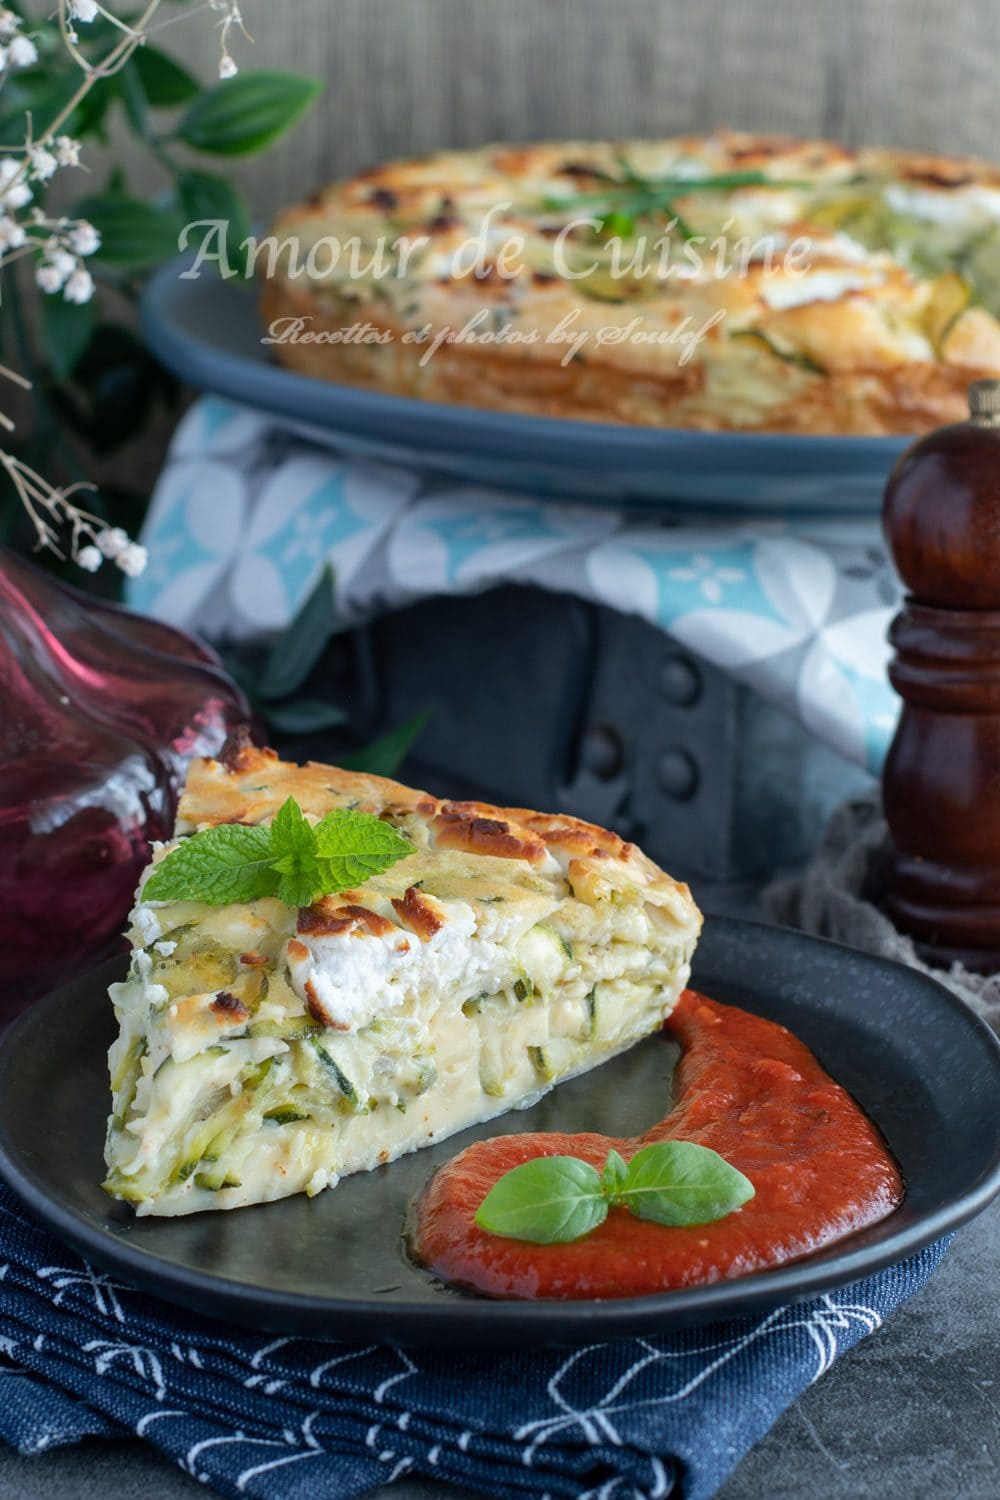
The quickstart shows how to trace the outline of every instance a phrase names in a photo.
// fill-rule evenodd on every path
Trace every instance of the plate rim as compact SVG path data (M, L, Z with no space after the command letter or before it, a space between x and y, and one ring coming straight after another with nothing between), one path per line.
M580 1341L581 1330L587 1336L628 1337L668 1320L671 1327L716 1321L836 1289L898 1263L981 1212L1000 1191L1000 1148L985 1176L977 1184L873 1246L863 1245L822 1260L807 1257L770 1270L701 1286L622 1299L549 1301L456 1297L436 1303L318 1297L313 1294L272 1289L185 1267L112 1235L51 1198L46 1180L21 1169L8 1151L5 1126L0 1103L0 1177L34 1219L104 1269L118 1271L140 1288L173 1304L204 1314L210 1301L216 1316L247 1324L238 1312L253 1313L253 1326L287 1330L319 1316L325 1327L343 1320L344 1333L313 1335L352 1341L359 1326L388 1318L398 1327L390 1341L417 1344L439 1341L468 1320L474 1306L476 1328L487 1336L511 1320L529 1325L539 1339ZM901 969L915 981L934 988L955 1022L969 1031L1000 1077L1000 1040L984 1020L937 980L893 961L776 924L709 915L712 926L729 928L734 937L776 932L790 942L823 947L894 973ZM68 984L33 1004L0 1035L0 1101L4 1075L17 1053L20 1036L36 1024L39 1011L56 1003ZM71 986L91 979L102 984L123 962L120 956L69 982ZM261 1323L261 1303L267 1301L268 1323Z
M713 459L731 454L730 462L751 454L774 463L798 448L820 463L834 463L833 478L867 468L869 461L898 457L921 435L784 433L743 431L720 432L541 416L429 401L320 379L234 353L187 329L180 329L168 314L173 300L184 295L181 272L193 262L191 253L176 256L159 268L144 286L140 300L141 330L154 353L174 372L192 384L242 404L296 420L301 425L317 424L301 415L301 399L325 392L340 416L351 419L346 432L384 438L387 421L405 428L406 440L431 450L445 444L459 452L483 455L484 440L496 448L483 456L510 459L509 442L515 436L525 451L518 456L525 462L554 462L544 451L548 444L571 441L578 450L580 465L599 455L603 465L635 468L685 451L693 457L710 443ZM277 393L277 399L263 400L260 394L240 388L252 371L254 384L265 378ZM420 429L433 425L439 433L436 443L420 442ZM220 388L215 370L227 376L227 389Z

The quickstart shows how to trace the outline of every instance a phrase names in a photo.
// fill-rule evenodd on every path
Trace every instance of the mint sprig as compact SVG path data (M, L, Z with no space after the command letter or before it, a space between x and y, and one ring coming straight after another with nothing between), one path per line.
M211 905L242 903L275 896L289 906L308 906L321 896L348 889L385 870L413 851L413 846L392 827L374 815L339 808L311 826L295 799L289 796L268 827L222 824L184 838L155 868L143 887L143 899L154 901L194 900Z
M196 899L211 904L252 901L274 893L276 876L271 868L270 835L267 828L236 825L220 825L184 840L155 867L143 890L144 898L156 900Z
M388 825L373 816L350 809L342 809L328 815L314 827L316 855L320 866L325 892L340 890L362 883L372 876L381 872L413 849L412 845Z
M316 853L316 835L294 798L288 798L274 818L269 828L270 840L271 870L280 877L276 892L279 899L289 906L308 906L314 898L314 893L323 890L323 874Z
M602 1172L578 1158L566 1155L535 1158L513 1169L500 1178L481 1203L474 1219L478 1227L496 1235L541 1244L568 1243L589 1234L604 1221L611 1206L623 1206L637 1217L675 1228L703 1224L725 1217L754 1196L753 1183L715 1151L692 1142L667 1140L641 1149L627 1165L617 1151L610 1151Z

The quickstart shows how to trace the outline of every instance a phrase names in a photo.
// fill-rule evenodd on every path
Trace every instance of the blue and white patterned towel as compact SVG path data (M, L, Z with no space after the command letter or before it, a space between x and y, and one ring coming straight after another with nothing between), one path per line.
M127 586L133 607L209 636L247 639L275 632L292 617L327 559L336 571L338 608L346 625L436 594L480 592L506 580L532 583L640 615L695 652L776 702L844 755L876 772L891 739L899 704L886 678L886 629L901 595L875 520L662 521L465 486L341 455L259 413L207 396L194 405L178 428L142 534L151 556L148 572Z
M220 1494L275 1500L341 1500L412 1473L433 1476L510 1500L517 1495L585 1500L657 1500L670 1494L708 1500L745 1453L809 1384L925 1283L945 1251L945 1242L849 1288L762 1316L673 1335L558 1351L495 1353L434 1352L267 1337L178 1311L93 1269L31 1222L6 1190L0 1187L0 1438L29 1454L96 1436L138 1435Z

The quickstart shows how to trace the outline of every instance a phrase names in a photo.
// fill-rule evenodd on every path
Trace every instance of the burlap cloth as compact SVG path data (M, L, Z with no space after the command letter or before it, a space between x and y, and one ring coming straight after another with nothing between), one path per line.
M974 975L957 964L947 969L930 968L917 957L911 940L898 932L880 908L888 835L877 790L847 802L835 811L821 842L803 873L772 884L763 894L764 907L774 920L873 954L900 961L936 978L983 1015L995 1029L1000 1030L1000 974Z

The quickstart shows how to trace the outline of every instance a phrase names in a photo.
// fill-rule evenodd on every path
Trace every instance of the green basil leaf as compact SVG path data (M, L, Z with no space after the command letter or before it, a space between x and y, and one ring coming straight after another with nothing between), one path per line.
M364 882L372 876L380 873L413 851L413 845L387 823L372 815L348 809L338 809L326 815L312 830L315 840L315 852L320 864L322 889L325 893L334 893Z
M480 1228L497 1235L543 1244L568 1243L588 1234L603 1222L608 1212L599 1174L594 1167L571 1156L537 1157L509 1171L494 1185L477 1210L475 1221Z
M328 563L323 569L316 583L293 619L272 648L260 676L258 691L264 698L279 698L291 693L301 686L318 661L335 627L334 574Z
M619 1153L612 1149L609 1153L601 1176L602 1188L609 1201L616 1202L621 1191L625 1184L628 1169L627 1165Z
M276 894L280 877L271 867L271 841L269 828L224 824L189 836L157 864L143 888L143 899L161 901L196 900L212 905L248 902Z
M244 72L231 79L220 82L204 93L190 106L179 127L179 136L189 147L206 153L227 156L248 155L265 149L290 129L317 98L322 86L320 81L277 71Z
M74 207L75 216L91 221L100 234L102 243L95 258L108 263L134 268L139 268L158 263L177 252L178 236L182 226L179 214L174 210L159 208L131 198L121 192L88 197Z
M405 722L357 752L340 759L339 764L346 768L359 770L386 777L393 776L406 756L411 746L425 726L429 718L429 710L424 709Z
M147 42L136 50L131 60L139 77L150 105L157 107L170 107L189 102L200 93L200 86L193 76L171 57Z
M288 906L309 906L319 892L322 884L321 870L316 857L316 842L313 828L306 820L297 802L289 796L272 821L270 829L270 851L273 868L280 877L277 895Z
M753 1197L755 1191L751 1182L714 1150L686 1141L665 1141L643 1148L629 1162L625 1182L618 1198L636 1217L675 1227L703 1224L725 1217Z

